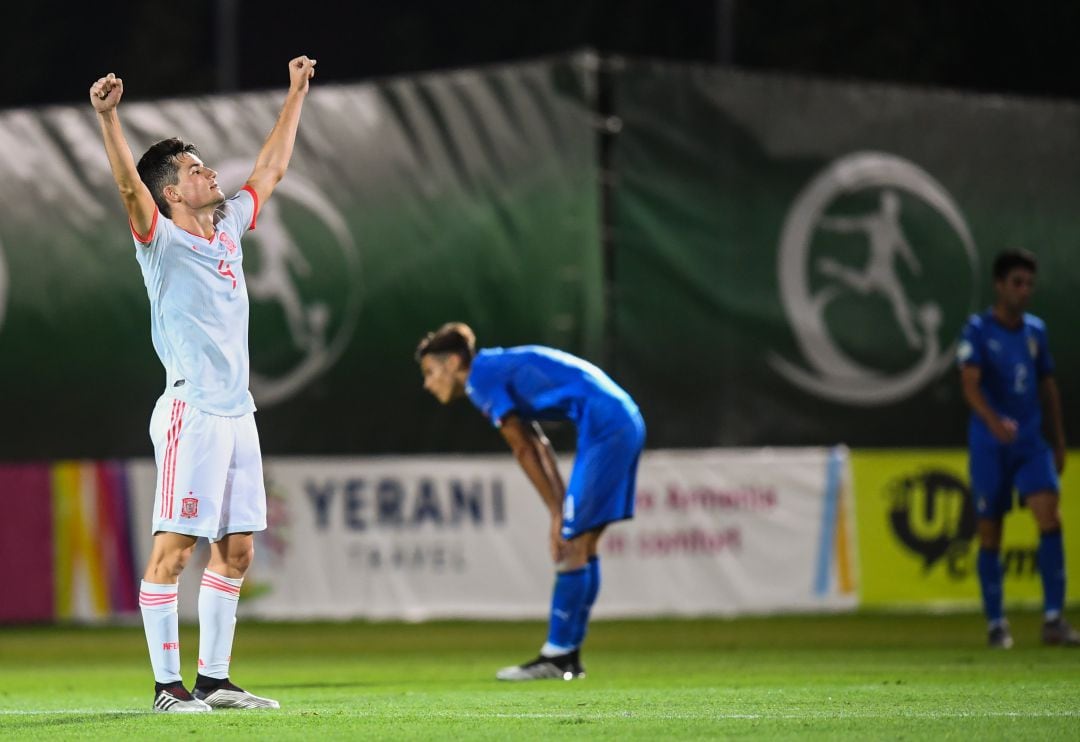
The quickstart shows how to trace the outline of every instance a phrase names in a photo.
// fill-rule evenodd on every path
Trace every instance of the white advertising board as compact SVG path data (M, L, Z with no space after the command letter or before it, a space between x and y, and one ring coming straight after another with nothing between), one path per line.
M265 463L269 510L269 530L257 536L255 562L246 580L241 615L268 619L349 618L420 620L439 618L540 618L547 614L554 571L547 549L547 512L510 454L485 456L267 459ZM602 589L594 616L727 615L784 611L839 610L855 607L854 540L848 456L845 449L714 450L647 451L640 462L635 519L611 525L601 541ZM130 469L138 561L147 555L154 476L153 462L132 462ZM193 618L198 580L189 575L181 580L181 615ZM194 573L205 563L206 548L203 544L186 572Z

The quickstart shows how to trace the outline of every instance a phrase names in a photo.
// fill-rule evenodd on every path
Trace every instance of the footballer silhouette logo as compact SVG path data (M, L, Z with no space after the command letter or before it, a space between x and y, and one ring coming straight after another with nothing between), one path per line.
M243 236L244 270L252 317L250 389L260 407L268 407L291 398L334 364L350 342L360 314L362 294L359 251L345 220L326 193L313 182L292 171L276 188L272 198L260 206L255 229ZM251 162L231 159L221 167L221 181L240 184L248 174Z
M964 482L953 474L944 470L931 469L900 477L888 484L886 495L889 499L889 522L893 533L902 544L921 559L925 570L929 571L937 562L954 552L967 552L976 533L976 516L968 488Z
M905 399L929 384L954 362L955 336L977 302L977 257L970 231L954 199L931 175L913 163L883 152L856 152L831 163L810 182L797 197L783 224L778 253L778 274L781 302L801 357L797 362L773 352L769 364L793 385L826 400L860 406L882 405Z

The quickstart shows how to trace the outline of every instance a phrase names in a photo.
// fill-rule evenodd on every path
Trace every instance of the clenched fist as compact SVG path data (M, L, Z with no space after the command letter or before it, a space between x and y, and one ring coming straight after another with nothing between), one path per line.
M314 70L317 60L312 59L305 55L303 55L291 60L289 64L290 82L290 91L297 92L306 93L308 89L308 82L314 75Z
M90 88L89 92L92 105L97 112L102 113L115 108L118 104L123 93L123 80L110 73L106 76L98 79Z

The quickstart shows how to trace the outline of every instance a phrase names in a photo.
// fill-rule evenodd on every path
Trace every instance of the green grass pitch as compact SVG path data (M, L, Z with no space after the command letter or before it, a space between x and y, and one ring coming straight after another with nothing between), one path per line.
M885 615L793 616L725 620L595 621L583 653L588 678L509 684L493 680L496 668L530 658L544 637L541 623L442 622L422 624L358 623L239 624L232 670L235 682L282 702L281 711L221 711L195 716L151 714L151 679L141 627L77 628L0 628L0 739L454 739L850 739L959 740L1076 739L1080 725L1080 649L1043 648L1037 642L1039 616L1029 613L1012 616L1017 647L1007 653L984 648L982 618L974 615ZM186 681L193 681L197 630L181 629Z

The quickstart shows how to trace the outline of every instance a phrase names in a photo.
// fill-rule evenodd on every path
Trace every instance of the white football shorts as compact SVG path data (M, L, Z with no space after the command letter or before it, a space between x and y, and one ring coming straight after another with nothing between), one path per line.
M152 414L149 431L155 450L157 476L152 532L164 531L202 537L215 541L230 533L262 531L266 529L266 498L258 433L252 413L234 417L217 416L197 410L181 400L161 396Z

